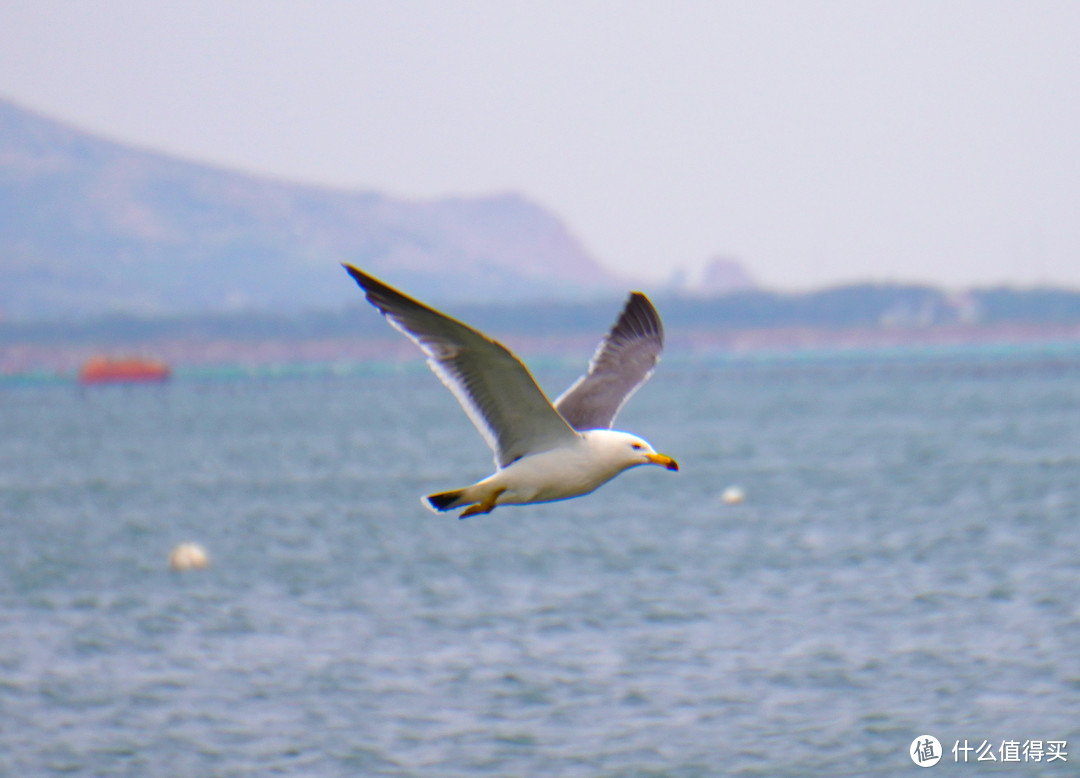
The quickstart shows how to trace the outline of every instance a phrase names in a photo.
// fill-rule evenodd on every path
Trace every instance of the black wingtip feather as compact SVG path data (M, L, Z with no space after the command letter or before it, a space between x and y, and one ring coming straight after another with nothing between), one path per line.
M365 292L370 300L373 294L377 296L381 295L385 296L389 293L399 295L401 294L392 289L382 282L370 275L362 271L351 265L343 263L343 266L354 280Z
M355 267L346 263L342 263L342 265L358 285L366 291L369 284L375 280Z
M376 278L346 263L341 264L365 293L366 299L380 311L385 316L389 315L388 308L396 304L402 304L427 310L431 310L427 305L393 288Z
M662 343L664 335L663 326L659 315L652 303L644 293L635 290L631 292L626 304L616 323L610 333L610 337L621 337L636 336L640 337L657 336Z

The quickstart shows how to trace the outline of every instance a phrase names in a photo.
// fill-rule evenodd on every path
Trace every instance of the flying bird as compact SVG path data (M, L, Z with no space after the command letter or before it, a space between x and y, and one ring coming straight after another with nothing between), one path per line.
M523 363L509 349L482 333L394 289L347 263L344 267L387 320L416 343L427 356L430 367L455 396L494 453L496 472L469 487L427 495L423 500L434 512L465 508L459 518L489 513L497 506L549 502L587 495L628 468L652 464L678 471L676 460L657 452L643 438L610 428L624 402L651 376L663 347L663 327L655 309L644 293L632 292L616 323L600 343L584 375L574 382L552 405Z

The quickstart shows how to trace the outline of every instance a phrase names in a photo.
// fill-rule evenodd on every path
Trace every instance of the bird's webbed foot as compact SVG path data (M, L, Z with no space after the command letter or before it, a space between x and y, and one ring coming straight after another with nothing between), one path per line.
M470 506L459 515L459 519L462 519L477 515L490 513L496 506L496 502L499 496L506 490L502 488L495 490L491 493L481 502Z

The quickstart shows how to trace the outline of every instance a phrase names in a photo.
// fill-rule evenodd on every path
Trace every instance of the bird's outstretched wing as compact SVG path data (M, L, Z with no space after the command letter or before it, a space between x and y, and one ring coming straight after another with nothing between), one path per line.
M523 455L550 449L578 435L554 408L525 366L505 347L483 334L401 293L350 265L343 265L365 292L368 300L397 328L413 340L428 355L428 363L436 374L453 393L494 452L497 467L504 467Z
M557 399L555 407L564 419L576 430L609 428L625 402L651 375L662 351L664 335L661 320L654 307L645 295L639 292L633 292L614 326L601 342L589 365L587 373L582 376Z

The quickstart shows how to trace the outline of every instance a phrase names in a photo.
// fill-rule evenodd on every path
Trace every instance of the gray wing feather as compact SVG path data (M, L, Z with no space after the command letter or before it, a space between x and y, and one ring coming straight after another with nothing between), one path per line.
M575 430L609 428L624 403L651 375L662 353L664 334L660 317L647 297L639 292L633 292L612 329L601 342L590 363L587 373L581 377L556 400L555 408Z
M430 367L455 396L494 453L497 467L505 467L519 457L558 446L562 442L575 438L576 434L553 407L525 366L505 347L483 334L403 294L349 265L343 265L365 292L368 300L397 328L413 340L427 354Z

